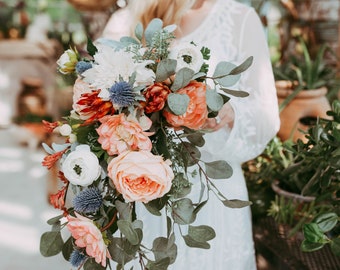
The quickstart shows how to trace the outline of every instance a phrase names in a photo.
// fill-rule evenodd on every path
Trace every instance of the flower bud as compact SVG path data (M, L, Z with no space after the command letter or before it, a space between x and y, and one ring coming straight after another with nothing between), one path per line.
M61 55L57 62L58 68L59 66L59 71L63 74L69 74L74 72L75 70L76 65L78 62L78 55L77 51L74 51L70 49L68 49Z

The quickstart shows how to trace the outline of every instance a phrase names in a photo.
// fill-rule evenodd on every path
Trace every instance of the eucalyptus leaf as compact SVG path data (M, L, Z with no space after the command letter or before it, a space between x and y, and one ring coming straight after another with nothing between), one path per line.
M195 226L189 225L188 234L191 238L198 242L205 242L214 239L216 236L216 234L213 228L209 226L203 225L199 226Z
M65 243L62 248L62 254L65 260L68 261L69 261L71 254L73 251L74 250L73 245L73 238L71 237L69 237L67 241Z
M185 94L182 94L170 93L167 98L167 101L170 111L176 115L182 115L186 113L190 100L189 96Z
M197 147L189 142L182 142L183 148L182 153L183 159L187 166L189 167L193 165L197 164L197 163L201 156L201 153Z
M156 73L156 82L160 82L164 81L170 77L171 76L175 74L176 67L177 65L177 61L173 59L163 59L158 63Z
M176 91L188 85L192 79L195 73L192 69L185 67L183 68L182 68L178 71L177 72L173 83L171 87L171 89L172 91Z
M132 44L138 45L140 44L135 38L127 36L125 36L121 38L120 41L122 43L127 45L125 46L128 46Z
M135 32L134 30L136 38L140 40L141 41L142 41L144 29L142 24L140 22L136 25L135 30Z
M172 217L175 223L182 225L190 224L190 223L194 222L196 218L196 214L194 213L194 209L193 204L191 200L187 198L183 198L173 203L172 208Z
M249 206L252 204L250 201L237 200L238 199L228 200L226 199L221 202L227 207L232 208L241 208Z
M142 231L143 227L143 222L141 220L137 220L137 219L132 222L132 227L135 229L141 229Z
M206 92L206 101L207 105L210 110L218 112L222 107L224 103L223 98L220 94L217 93L215 89L208 89Z
M249 93L245 91L237 90L233 90L221 87L220 89L227 94L237 97L244 98L244 97L248 97L249 95Z
M187 138L189 142L198 147L203 147L205 143L205 140L203 134L199 133L195 133L188 135Z
M170 260L170 264L174 263L175 260L177 256L177 247L173 240L175 239L171 238L169 239L162 237L158 237L153 241L153 245L152 250L155 256L155 261L159 261L165 258L169 258Z
M247 58L244 62L233 69L230 73L232 75L236 75L245 71L252 65L253 61L253 56L251 56Z
M107 268L105 267L104 267L100 264L97 263L94 258L90 258L88 259L87 259L83 267L84 270L104 270Z
M130 261L135 257L131 255L130 255L125 252L126 248L128 242L124 238L120 238L114 237L116 238L111 238L108 247L112 260L122 265L125 264Z
M228 62L223 61L219 63L218 63L214 72L213 76L214 80L222 86L225 87L231 86L235 84L239 80L241 76L240 74L234 75L229 75L230 73L236 66L235 64Z
M166 217L167 221L167 236L169 237L171 233L172 229L172 221L170 217L168 216Z
M196 79L205 77L208 75L204 72L199 72L195 74L194 75L192 78L192 80L196 80Z
M121 202L123 201L116 200L115 203L115 205L119 213L119 219L122 220L131 220L132 214L132 209L129 203Z
M233 173L232 167L225 161L223 160L219 160L217 161L209 162L205 163L206 171L207 176L214 179L226 179L231 177Z
M195 214L197 214L204 206L208 201L209 200L206 200L202 202L197 205L194 211Z
M174 32L177 28L177 25L173 24L171 25L169 25L165 27L164 26L164 30L170 33Z
M156 18L152 20L151 20L147 27L146 28L144 34L147 45L151 45L152 43L152 39L155 33L162 30L163 23L161 19Z
M60 219L64 217L64 215L62 214L58 216L52 218L47 221L47 224L52 225L57 224L55 223L60 223Z
M152 214L157 216L161 216L161 212L160 211L165 205L167 200L160 198L151 201L145 204L144 205L148 211Z
M56 255L61 252L62 249L64 244L60 231L54 231L50 232L46 232L42 234L40 241L40 252L43 256L48 257Z
M187 246L195 248L208 249L210 249L210 244L207 242L201 242L197 241L188 235L184 235L183 238Z
M170 258L163 258L163 259L159 261L153 262L149 260L147 264L146 269L151 270L167 270L170 263Z
M118 220L117 223L117 225L122 234L123 234L132 245L136 245L139 244L140 240L138 234L134 228L133 227L131 222L126 220Z

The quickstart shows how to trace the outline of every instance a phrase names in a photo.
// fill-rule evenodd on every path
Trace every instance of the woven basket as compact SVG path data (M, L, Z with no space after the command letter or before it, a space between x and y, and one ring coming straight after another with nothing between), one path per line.
M67 0L72 6L78 10L83 11L102 11L107 10L112 7L113 7L116 2L116 0Z

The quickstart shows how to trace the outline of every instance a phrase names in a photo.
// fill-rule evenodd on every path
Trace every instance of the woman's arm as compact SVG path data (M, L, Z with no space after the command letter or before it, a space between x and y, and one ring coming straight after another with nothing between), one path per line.
M239 55L247 57L252 55L254 58L252 66L242 74L239 87L242 90L249 92L249 96L245 98L232 98L230 101L233 111L234 117L233 125L228 139L221 151L227 152L231 161L244 162L253 158L262 153L266 145L276 134L280 125L278 104L274 79L267 42L262 24L258 16L252 8L245 16L243 25L241 31L239 45Z

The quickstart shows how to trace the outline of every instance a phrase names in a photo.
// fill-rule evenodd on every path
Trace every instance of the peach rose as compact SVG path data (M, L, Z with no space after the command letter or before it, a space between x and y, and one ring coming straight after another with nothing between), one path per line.
M182 88L175 93L180 94L187 94L190 99L187 110L183 115L176 115L166 110L163 113L168 123L174 127L179 127L184 126L196 130L202 128L205 123L207 119L208 113L206 102L206 85L203 83L195 81L191 81L188 85Z
M162 157L153 155L151 152L145 151L127 151L112 159L108 166L108 174L116 188L123 196L127 202L140 201L146 203L162 196L169 192L174 175L170 166L171 164L169 160L164 161Z
M102 146L103 149L107 151L109 155L116 155L121 153L127 150L144 150L151 151L152 143L148 136L154 134L150 132L145 132L139 123L133 117L129 118L126 117L124 113L118 114L120 115L105 116L100 119L101 124L97 131L99 135L98 141Z
M96 226L93 221L83 216L82 216L75 212L76 217L71 216L67 216L68 224L67 222L67 227L75 241L76 245L81 248L86 248L86 253L91 257L95 258L95 261L99 264L100 262L103 267L106 267L106 258L111 258L109 252L105 243L101 232Z
M85 120L91 117L93 113L94 114L97 112L89 113L83 113L82 110L86 108L86 106L78 104L78 102L81 98L83 94L90 93L95 89L81 79L79 77L75 82L74 86L73 87L73 103L72 108L79 114L81 119L84 120Z

